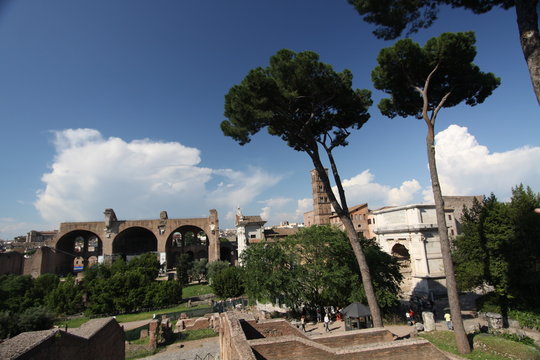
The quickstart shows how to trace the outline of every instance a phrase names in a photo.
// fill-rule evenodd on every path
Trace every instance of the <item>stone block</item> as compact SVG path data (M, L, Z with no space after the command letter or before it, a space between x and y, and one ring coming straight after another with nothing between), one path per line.
M422 312L422 318L425 332L430 332L435 330L436 329L434 317L433 312L429 312L426 311Z

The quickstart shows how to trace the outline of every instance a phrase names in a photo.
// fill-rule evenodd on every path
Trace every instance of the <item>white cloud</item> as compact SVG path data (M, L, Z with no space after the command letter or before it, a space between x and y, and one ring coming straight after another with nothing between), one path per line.
M12 218L0 218L0 239L5 240L12 240L16 236L25 235L31 230L52 230L56 226L43 224L26 222L21 222L16 219Z
M448 195L488 195L492 192L504 200L510 196L511 188L521 183L530 186L534 189L540 189L540 147L531 147L527 146L503 152L492 152L485 146L479 144L474 136L469 133L467 128L456 125L450 125L446 130L439 132L436 136L436 154L437 166L443 194ZM424 193L426 199L433 199L431 188L427 188Z
M367 202L370 208L375 208L388 205L401 205L409 203L413 201L418 192L421 188L419 182L415 179L405 181L398 187L392 187L374 182L375 177L368 169L351 178L342 181L349 207ZM337 189L332 190L337 194Z
M70 129L56 132L54 142L56 154L50 171L41 177L46 186L39 191L34 205L46 221L57 224L61 222L99 220L104 208L113 208L121 219L156 218L161 210L167 210L172 217L207 217L209 208L225 209L224 213L237 206L251 202L264 191L279 182L280 178L257 168L249 168L246 172L223 169L216 170L200 166L201 161L200 150L188 147L176 142L162 142L145 139L128 142L116 137L105 139L96 129ZM210 179L223 178L223 182L209 190Z

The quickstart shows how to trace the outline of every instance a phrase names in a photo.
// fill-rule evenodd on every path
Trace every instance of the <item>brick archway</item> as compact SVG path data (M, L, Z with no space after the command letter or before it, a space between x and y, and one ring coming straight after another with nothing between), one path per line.
M103 242L94 232L82 229L77 229L66 233L58 239L55 245L56 253L56 263L59 274L66 274L81 271L88 265L88 259L91 257L99 257L103 255Z

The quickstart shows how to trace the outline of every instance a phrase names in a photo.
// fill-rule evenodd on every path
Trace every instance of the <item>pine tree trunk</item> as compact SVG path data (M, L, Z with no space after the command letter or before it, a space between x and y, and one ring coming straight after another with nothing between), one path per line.
M310 154L315 168L318 172L320 178L324 185L326 193L332 203L333 207L345 227L349 240L357 261L362 279L362 282L372 317L374 327L383 327L382 315L375 295L375 291L372 283L371 276L364 253L359 242L357 234L347 209L343 209L338 202L332 190L329 179L317 152ZM345 196L334 159L331 154L327 152L331 165L333 174L336 181L342 202L346 205Z
M538 0L516 0L515 3L520 42L522 49L529 71L535 95L539 104L540 104L540 39L538 21Z
M383 327L382 315L375 295L375 291L372 283L370 271L363 251L359 242L358 236L351 219L349 215L345 216L338 214L345 227L348 237L359 266L363 284L368 303L373 321L373 327Z
M428 134L426 140L427 147L428 161L433 192L436 209L436 213L441 250L446 279L447 292L452 320L454 326L455 338L458 350L463 354L470 353L471 350L463 324L453 264L451 256L450 246L444 210L444 202L438 176L435 157L434 134L434 130L433 126L428 125Z

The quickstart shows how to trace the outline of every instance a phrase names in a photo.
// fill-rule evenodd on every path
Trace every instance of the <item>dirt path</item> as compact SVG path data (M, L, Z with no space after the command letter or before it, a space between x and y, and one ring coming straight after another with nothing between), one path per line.
M119 323L124 329L124 331L128 331L142 326L147 324L152 320L150 317L150 319L135 321L129 322L125 322Z

